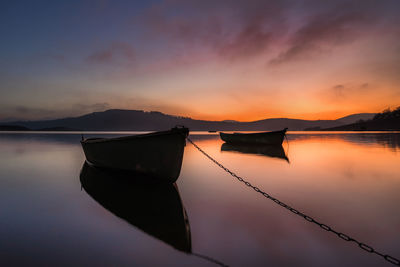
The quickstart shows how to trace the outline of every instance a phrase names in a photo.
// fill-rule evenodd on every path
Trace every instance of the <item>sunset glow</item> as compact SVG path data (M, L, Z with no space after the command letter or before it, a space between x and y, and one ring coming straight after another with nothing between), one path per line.
M174 1L134 1L130 2L108 1L69 1L62 4L54 2L5 3L0 12L0 32L3 37L0 52L0 120L13 119L40 119L73 116L112 108L150 110L199 119L248 121L276 117L311 119L334 119L354 113L375 112L400 106L400 2L395 0L375 1L318 1L314 0L294 1Z

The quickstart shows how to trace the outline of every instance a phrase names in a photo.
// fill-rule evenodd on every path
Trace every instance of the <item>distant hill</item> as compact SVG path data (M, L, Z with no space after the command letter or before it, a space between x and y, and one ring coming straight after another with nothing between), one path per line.
M32 130L28 128L23 126L17 125L0 125L0 131L29 131Z
M349 124L354 123L361 120L368 120L373 118L376 114L377 113L361 113L357 114L354 114L343 117L335 120L336 121L338 126L333 126L335 127L342 126L340 125L345 125ZM312 127L306 128L303 130L311 131L315 131L322 130L325 128L322 126L316 126Z
M354 114L340 118L335 121L337 121L343 124L349 124L354 123L360 120L369 120L373 118L376 114L377 113L360 113L358 114Z
M307 128L327 128L340 126L349 122L354 122L366 116L374 116L365 113L352 115L335 120L305 120L282 118L277 118L261 120L249 122L225 121L215 121L197 120L186 117L174 116L155 111L147 112L139 110L125 110L113 109L102 112L96 112L77 117L50 120L32 121L17 121L8 123L3 125L16 125L25 127L36 130L41 129L78 129L86 131L155 131L168 129L178 125L184 125L193 131L200 130L208 130L227 131L231 130L252 131L263 131L283 129L287 127L291 130L303 130Z
M373 118L366 120L360 120L356 122L340 126L328 128L323 130L344 131L377 131L396 130L400 130L400 106L398 108L392 111L386 110L381 113L376 114Z
M29 128L23 126L15 125L0 125L0 131L79 131L78 129L74 129L65 127L58 127L42 128L33 130Z

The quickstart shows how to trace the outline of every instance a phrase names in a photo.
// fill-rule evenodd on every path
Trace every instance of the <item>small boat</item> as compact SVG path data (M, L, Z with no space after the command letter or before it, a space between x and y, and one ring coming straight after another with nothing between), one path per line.
M287 128L284 129L280 131L263 132L257 133L232 133L232 134L220 132L220 136L222 140L228 143L247 143L260 144L277 145L281 145L282 143L287 130Z
M82 188L96 201L108 211L149 235L162 241L178 250L187 253L192 253L191 240L191 235L189 221L176 184L144 183L145 179L141 178L140 174L132 173L127 173L123 174L109 169L101 169L91 166L85 162L80 173L80 180Z
M179 176L181 168L185 143L185 140L189 132L188 128L183 127L179 128L175 127L168 131L156 132L147 134L135 135L112 138L95 138L83 139L81 143L88 163L96 167L113 169L122 171L135 172L149 177L158 179L165 182L174 183Z
M218 131L214 130L210 130L207 132L212 133L216 133Z
M277 158L285 160L289 163L289 160L282 146L283 145L271 145L249 144L240 144L242 143L235 144L227 143L223 143L221 146L221 151L226 152L236 152L244 154L251 154L269 157L273 158Z

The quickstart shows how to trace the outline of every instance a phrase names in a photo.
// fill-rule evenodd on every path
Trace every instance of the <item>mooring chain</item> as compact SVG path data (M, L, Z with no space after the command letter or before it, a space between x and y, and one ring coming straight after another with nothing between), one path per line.
M370 253L376 254L380 256L392 264L400 266L400 260L389 255L381 253L376 250L370 246L364 243L360 242L346 234L337 231L333 229L329 226L320 222L288 205L267 193L261 190L227 168L220 163L208 154L203 150L188 137L186 138L192 145L209 159L222 169L238 180L262 195L268 199L272 200L277 204L289 210L293 213L302 217L307 221L315 224L319 226L326 231L331 232L335 234L340 238L346 241L355 243L362 249Z

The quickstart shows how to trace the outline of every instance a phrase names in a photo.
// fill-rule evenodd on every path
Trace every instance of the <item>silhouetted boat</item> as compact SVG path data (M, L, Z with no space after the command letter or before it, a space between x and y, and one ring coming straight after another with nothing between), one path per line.
M231 134L220 132L220 136L222 140L228 143L249 143L262 144L277 145L281 145L282 143L287 130L287 128L284 129L280 131L265 132L255 133L233 133Z
M181 251L188 253L192 253L190 227L186 212L183 206L178 189L176 184L142 183L143 179L136 174L123 174L110 170L97 168L89 165L85 162L82 168L80 176L81 185L89 195L107 210L148 234L164 242Z
M189 132L188 128L174 128L168 131L157 132L146 134L128 136L113 138L91 138L82 140L81 142L86 158L87 162L97 167L109 168L140 173L154 178L158 178L166 182L172 183L176 181L180 173L185 143L185 139Z
M221 146L221 151L237 152L245 154L252 154L265 156L274 158L278 158L283 159L289 162L289 160L285 153L284 149L283 149L282 145L270 145L248 144L244 144L240 143L236 144L227 143L223 143Z

